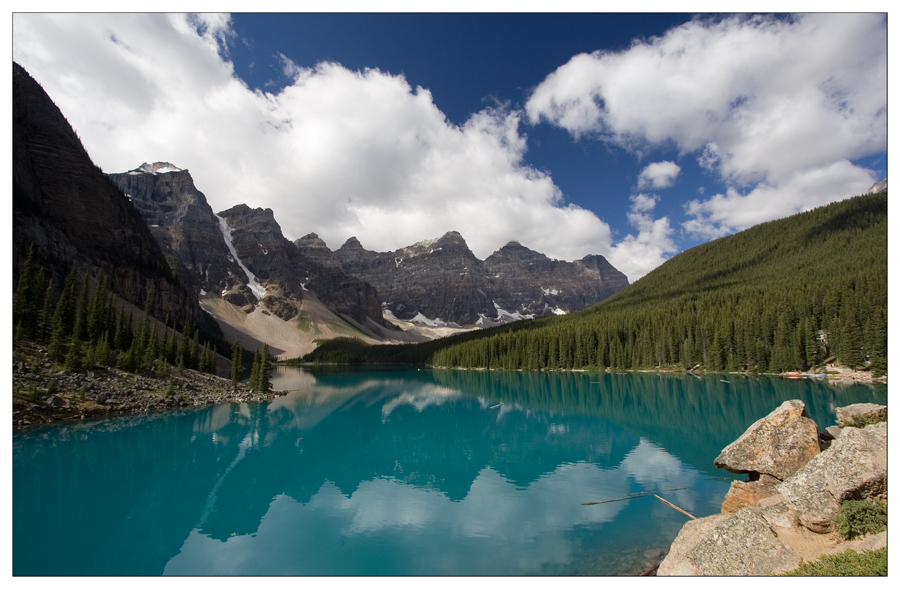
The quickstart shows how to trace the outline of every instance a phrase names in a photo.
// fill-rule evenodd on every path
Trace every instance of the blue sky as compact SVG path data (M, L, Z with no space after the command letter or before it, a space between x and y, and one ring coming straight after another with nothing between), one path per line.
M41 83L75 128L95 162L106 172L121 172L146 162L167 161L188 170L216 212L240 203L271 208L289 240L316 231L333 250L353 235L369 250L388 251L457 229L482 259L512 239L552 257L571 260L593 253L603 254L633 281L680 251L721 235L860 193L886 175L887 36L885 15L823 14L792 16L621 14L253 14L216 15L16 14L13 19L13 57Z

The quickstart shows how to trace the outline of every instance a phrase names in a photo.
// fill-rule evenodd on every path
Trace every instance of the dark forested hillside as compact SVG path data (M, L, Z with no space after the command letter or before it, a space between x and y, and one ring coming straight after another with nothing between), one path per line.
M523 325L496 335L449 346L434 353L429 361L436 366L520 369L636 368L672 368L769 372L808 369L833 357L845 366L870 367L875 374L887 371L887 193L857 197L755 227L683 252L623 291L586 311Z

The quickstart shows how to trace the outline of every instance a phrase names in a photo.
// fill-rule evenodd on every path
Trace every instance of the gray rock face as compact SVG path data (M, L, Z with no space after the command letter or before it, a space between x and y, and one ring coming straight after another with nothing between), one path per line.
M627 278L600 256L590 256L572 263L552 260L515 242L508 244L483 261L475 257L459 232L450 232L436 240L428 240L392 252L382 253L366 250L355 237L350 239L334 253L344 271L373 284L381 295L386 309L399 319L410 320L420 314L431 320L440 320L449 324L491 326L519 319L578 310L599 302L628 285Z
M372 286L344 274L334 262L329 265L316 262L303 254L302 249L315 253L316 248L327 250L314 234L304 239L307 247L301 248L284 237L271 209L252 209L245 205L238 205L216 216L203 194L196 188L188 171L164 162L152 164L144 164L129 172L109 175L110 180L129 196L165 253L175 260L176 273L182 283L190 286L196 298L203 292L220 294L230 303L250 312L259 301L252 291L241 262L261 281L271 287L264 303L265 308L287 321L296 315L296 306L290 302L301 301L307 291L313 292L325 304L359 322L369 317L380 323L382 319L377 293ZM223 235L222 218L226 224L237 259L232 254Z
M142 308L150 288L157 293L152 313L157 317L171 317L176 323L195 317L200 312L195 298L175 279L166 258L138 211L93 163L66 119L42 88L22 67L13 63L13 216L14 276L18 275L32 242L35 247L35 265L53 277L55 284L60 288L70 270L94 276L100 270L108 276L110 290Z
M814 421L807 416L804 403L798 400L790 400L785 402L773 412L751 425L740 438L725 448L715 460L714 465L734 473L764 473L781 480L788 478L820 452L817 427Z
M199 297L201 288L207 292L228 292L232 303L242 307L253 299L245 285L246 279L243 272L231 255L224 241L218 220L208 203L204 194L196 188L189 172L167 163L144 164L126 173L108 174L109 179L130 198L151 230L164 253L177 258L177 275L183 284L191 285L195 297Z
M855 420L880 421L887 421L887 406L870 403L859 403L843 407L836 408L837 426L844 426L853 425Z
M325 266L341 268L341 264L334 253L327 246L325 242L314 233L311 233L303 237L295 240L294 244L302 254L311 260Z
M272 286L281 299L303 300L305 291L312 291L324 303L339 313L346 315L363 324L367 318L381 324L383 319L377 290L371 284L346 274L339 268L320 264L306 257L297 246L284 237L271 209L253 209L243 204L219 213L231 229L231 239L237 255L245 265L260 281Z
M778 486L778 490L797 513L803 525L815 532L826 533L832 529L834 516L843 500L874 497L887 491L887 424L883 422L862 429L846 427L828 449L812 459L802 468Z

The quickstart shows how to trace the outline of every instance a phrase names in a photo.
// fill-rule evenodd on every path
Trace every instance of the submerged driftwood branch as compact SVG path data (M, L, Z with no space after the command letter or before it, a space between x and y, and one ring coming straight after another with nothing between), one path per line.
M650 492L641 492L627 495L623 497L614 499L599 501L589 502L581 504L583 505L593 505L612 502L631 499L647 496L653 493ZM660 493L665 492L669 492L687 489L685 488L672 488L674 489L669 489L658 491L656 492Z
M669 502L662 498L657 495L653 495L658 499L667 505L686 515L692 519L697 519L697 518L684 510Z

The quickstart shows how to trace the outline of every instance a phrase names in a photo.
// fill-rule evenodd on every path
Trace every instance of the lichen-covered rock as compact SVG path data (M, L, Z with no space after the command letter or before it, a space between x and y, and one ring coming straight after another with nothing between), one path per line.
M803 561L798 554L786 546L772 530L765 518L756 510L745 508L720 523L685 556L701 575L729 576L770 575L796 568Z
M753 575L770 575L796 568L802 561L799 555L782 542L759 511L749 508L744 508L729 516L721 515L690 522L691 528L686 534L687 523L673 545L669 554L660 566L657 574L661 576L684 575L742 576Z
M829 449L815 457L793 475L777 486L778 490L798 514L802 524L814 532L825 533L832 529L834 518L842 501L876 496L887 492L887 424L883 422L862 429L849 427L845 428Z
M776 485L781 481L770 475L762 474L758 480L746 482L742 481L733 481L729 490L722 504L721 513L726 514L735 513L745 507L749 507L758 504L762 499L773 496L778 494Z
M684 525L676 538L673 542L665 559L661 562L657 571L657 576L686 576L697 575L698 571L684 557L721 522L727 519L728 515L721 514L688 521Z
M847 426L851 426L859 420L873 422L887 420L887 406L870 403L859 403L843 407L836 408L837 425L842 427Z
M799 400L789 400L765 417L755 422L737 440L726 447L714 461L715 466L736 473L764 473L781 480L788 478L820 452L817 425L806 413L804 403Z

